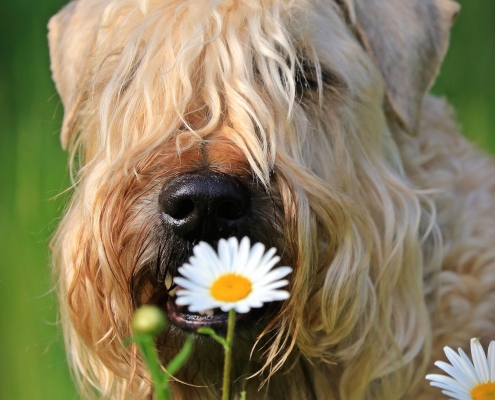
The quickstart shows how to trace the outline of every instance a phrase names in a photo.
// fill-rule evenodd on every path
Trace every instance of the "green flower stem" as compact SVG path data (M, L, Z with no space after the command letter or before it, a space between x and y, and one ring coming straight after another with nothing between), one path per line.
M170 394L167 380L161 369L157 354L154 345L154 337L150 334L142 334L137 338L137 342L144 357L150 371L152 380L155 386L156 400L170 400Z
M225 346L225 355L224 368L223 383L222 400L229 400L230 378L231 357L231 353L233 342L234 337L235 315L235 309L230 309L228 317L228 328Z

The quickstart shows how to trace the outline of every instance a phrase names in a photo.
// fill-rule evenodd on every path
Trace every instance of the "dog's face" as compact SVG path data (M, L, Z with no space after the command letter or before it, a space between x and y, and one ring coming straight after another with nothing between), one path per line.
M238 325L238 356L248 355L258 339L264 349L252 357L254 366L238 370L239 375L266 367L272 374L282 367L307 376L302 367L295 367L299 356L321 362L346 364L346 371L337 373L341 394L360 398L372 381L390 371L392 362L379 364L364 344L382 341L375 355L386 352L393 341L409 363L424 347L425 305L407 322L411 337L397 340L395 314L422 290L404 284L412 272L401 273L410 263L420 281L423 274L412 254L420 253L421 208L405 179L401 152L393 136L406 137L417 130L422 99L431 84L447 46L448 28L458 9L448 0L403 2L398 0L335 1L231 0L219 1L125 0L75 0L50 21L50 42L53 74L65 108L61 143L70 149L77 171L74 195L54 241L66 335L77 375L111 397L123 397L128 384L137 398L149 390L140 377L146 374L133 349L125 349L121 341L130 334L129 323L133 309L143 303L156 303L167 313L171 326L158 343L164 361L176 353L185 332L193 332L201 326L224 330L227 316L218 310L201 315L175 305L172 281L198 241L206 241L215 247L219 239L234 236L276 247L284 265L291 265L290 300L243 315ZM197 338L194 363L180 378L192 383L208 383L208 368L221 360L206 339ZM346 384L354 372L368 370L359 385ZM378 282L390 278L398 282L393 290L383 289ZM307 394L313 380L308 378L298 393ZM379 325L391 328L384 340ZM394 298L393 310L384 305ZM410 226L411 219L419 222L415 229Z

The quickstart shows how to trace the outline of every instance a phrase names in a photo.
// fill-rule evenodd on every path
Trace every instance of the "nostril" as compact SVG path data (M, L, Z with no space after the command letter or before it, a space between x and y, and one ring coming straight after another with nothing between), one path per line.
M249 221L251 197L248 188L232 177L215 174L208 175L198 174L182 175L172 180L163 187L158 199L164 226L174 234L188 241L203 240L207 241L216 240L221 237L228 237L234 235L241 235L249 229Z
M187 218L194 210L195 206L193 200L189 198L176 199L176 200L170 204L172 206L167 210L165 210L166 214L167 214L174 219L178 220L182 220Z
M247 212L247 208L246 204L229 200L225 200L218 206L217 213L218 217L228 220L236 220L243 216Z

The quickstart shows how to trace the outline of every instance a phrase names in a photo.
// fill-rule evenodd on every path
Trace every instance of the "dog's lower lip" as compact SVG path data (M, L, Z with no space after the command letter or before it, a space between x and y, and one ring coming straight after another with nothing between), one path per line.
M228 313L216 311L214 315L201 315L198 313L189 313L179 309L175 302L175 296L169 296L166 305L167 313L170 321L175 325L184 330L196 332L198 328L204 327L213 328L226 328L228 321ZM243 318L247 314L236 314L236 320Z

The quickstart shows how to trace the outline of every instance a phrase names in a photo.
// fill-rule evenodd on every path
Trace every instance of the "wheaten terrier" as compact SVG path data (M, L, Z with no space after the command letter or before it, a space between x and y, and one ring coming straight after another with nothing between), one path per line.
M74 375L85 398L152 399L148 372L134 347L124 347L133 310L142 303L157 303L169 314L170 326L157 343L163 363L175 355L186 335L201 325L224 329L226 315L217 310L211 316L191 313L175 304L171 281L200 239L215 245L221 237L244 236L278 248L284 265L291 265L290 299L246 315L237 326L232 392L247 391L248 399L435 399L442 395L423 378L446 346L469 346L469 338L495 339L495 164L459 136L448 104L427 94L447 49L450 27L460 7L448 0L74 0L49 21L52 74L66 110L61 133L63 148L69 148L74 192L52 244L67 350ZM175 399L212 399L219 398L223 350L208 338L197 334L193 354L173 385Z

